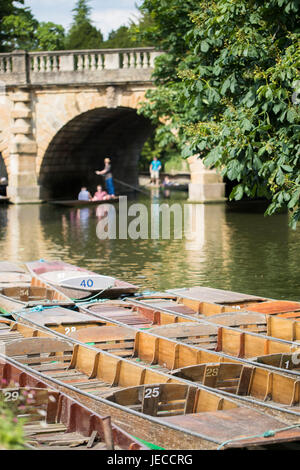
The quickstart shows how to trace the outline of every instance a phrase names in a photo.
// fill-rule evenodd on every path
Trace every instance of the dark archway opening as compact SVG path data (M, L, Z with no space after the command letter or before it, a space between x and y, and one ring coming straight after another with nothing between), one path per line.
M103 161L105 157L111 157L114 178L136 187L138 186L138 163L144 143L154 130L149 120L137 114L136 110L129 108L119 108L113 109L99 108L80 115L68 123L59 131L50 144L45 154L41 168L39 182L41 189L41 198L46 199L59 199L63 198L76 199L81 186L87 186L91 194L95 191L97 184L105 183L102 177L95 174L95 170L104 168ZM121 193L128 192L128 188L116 182L116 192Z

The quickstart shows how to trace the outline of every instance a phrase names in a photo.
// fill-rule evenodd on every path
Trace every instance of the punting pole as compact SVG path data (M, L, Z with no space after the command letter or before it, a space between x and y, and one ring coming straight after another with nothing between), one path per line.
M148 196L149 196L149 193L136 187L122 181L117 179L114 176L114 180L118 183L128 187L134 190L142 193Z

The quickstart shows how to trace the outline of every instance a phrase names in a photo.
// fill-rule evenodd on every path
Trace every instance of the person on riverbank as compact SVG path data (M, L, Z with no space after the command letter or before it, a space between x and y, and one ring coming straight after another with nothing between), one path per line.
M94 195L93 200L94 201L101 201L110 199L110 197L107 192L103 190L101 185L98 185L97 188L97 190Z
M110 196L114 198L115 196L115 192L113 178L111 167L111 161L109 158L105 158L104 161L105 166L103 170L101 171L97 170L96 173L97 175L101 175L105 177L105 182L107 191Z
M159 184L159 173L161 169L162 168L161 163L157 158L158 157L154 157L153 160L150 165L150 174L151 184L155 183L157 187Z
M89 192L86 187L82 187L80 193L78 195L78 200L83 201L88 201L92 200L92 196L91 195Z

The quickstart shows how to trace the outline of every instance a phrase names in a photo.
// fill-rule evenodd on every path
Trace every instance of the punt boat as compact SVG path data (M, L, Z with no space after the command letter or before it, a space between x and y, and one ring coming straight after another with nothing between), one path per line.
M216 309L215 314L224 312L233 307L249 311L270 315L278 315L282 317L296 319L300 317L300 302L284 300L271 299L217 289L196 286L198 287L167 290L167 292L175 297L176 301L197 310L202 314L201 310L206 308L206 304L209 303L209 308ZM210 309L207 313L202 313L210 315Z
M232 311L225 316L226 314L213 315L208 317L196 314L193 310L185 308L172 308L172 304L164 301L159 303L158 305L133 298L128 298L121 301L101 302L94 301L90 303L86 302L78 304L80 310L97 316L119 321L125 324L135 326L140 328L174 323L208 321L217 323L221 325L245 329L262 334L266 333L267 329L265 315L252 312L248 312Z
M216 389L232 398L238 398L255 405L263 407L263 411L274 413L274 409L281 414L289 413L300 418L300 383L299 376L293 377L265 368L261 368L259 364L236 359L221 353L205 351L191 345L185 344L153 334L151 331L141 331L118 324L109 324L92 327L88 326L75 329L69 333L67 340L75 343L88 344L117 356L148 366L166 373L183 373L182 378ZM45 324L51 324L43 319L43 327L26 318L28 324L16 323L7 320L0 325L0 345L18 339L27 338L51 337L59 331L49 329ZM195 370L195 378L193 374Z
M141 300L133 299L128 299L127 303L132 306L132 318L136 315L144 316L153 320L152 326L184 322L213 323L221 327L229 327L249 332L258 333L261 335L294 342L300 341L300 323L296 317L281 315L269 315L250 311L236 310L228 309L228 312L205 316L205 315L195 313L191 308L184 305L179 305L172 300L160 297L159 299L151 298L146 297ZM88 312L94 312L101 316L106 316L105 310L101 310L106 304L101 305L96 303L93 305L83 304L81 308ZM117 319L122 322L121 316ZM129 323L129 314L127 320ZM114 316L110 315L111 319ZM127 312L129 313L128 307Z
M21 268L18 271L18 266L10 263L0 265L0 315L10 315L14 312L18 312L27 308L41 306L48 307L54 305L59 305L69 307L74 306L74 302L68 297L53 286L48 285L42 286L37 285L35 278Z
M268 318L268 323L256 313L251 321L251 313L243 317L244 312L238 312L229 317L223 318L223 323L215 323L202 319L176 313L175 315L172 311L155 309L150 305L140 301L132 300L128 302L123 301L118 304L107 302L100 304L81 305L80 310L91 313L104 320L118 322L124 325L141 328L141 324L145 325L144 321L152 322L151 331L160 336L165 337L206 350L225 354L233 358L244 359L251 362L284 370L289 373L295 372L298 376L300 367L296 356L300 347L300 330L298 326L298 322L276 317Z
M42 380L32 375L10 358L0 355L0 398L5 403L10 404L18 419L24 420L24 426L25 448L43 450L147 450L148 448L136 440L111 422L111 416L103 417L82 405L56 389L51 387Z
M50 204L68 207L84 207L95 206L103 204L109 204L113 203L114 204L119 203L120 196L117 196L114 198L106 200L95 201L91 201L71 200L58 200L48 201Z
M83 344L74 344L57 337L37 337L20 339L5 343L4 354L20 364L23 370L42 380L101 415L108 415L132 436L138 431L140 438L166 449L205 449L252 448L295 441L300 443L300 424L291 425L285 420L269 416L254 409L240 404L217 393L199 386L191 385L182 379L138 364ZM70 348L74 349L70 356Z
M0 288L11 287L29 287L31 282L31 276L28 272L26 268L20 264L3 261L0 264Z
M126 295L137 292L138 287L134 285L109 276L104 276L70 264L59 261L48 261L40 260L25 264L32 275L36 284L42 287L52 286L70 298L80 300L91 296L99 298L103 297L108 298L116 298L122 295Z

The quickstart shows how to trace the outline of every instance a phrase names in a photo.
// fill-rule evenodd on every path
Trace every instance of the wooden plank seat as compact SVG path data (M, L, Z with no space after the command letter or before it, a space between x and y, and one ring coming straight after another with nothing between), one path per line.
M84 343L92 343L96 347L123 357L129 357L133 355L135 332L125 327L117 326L102 326L101 328L97 327L90 327L70 333L70 337Z
M213 363L190 366L188 366L172 371L172 375L194 382L203 384L207 386L239 395L247 395L252 375L253 367L240 364L231 363Z
M71 344L66 341L53 337L30 337L28 338L23 338L8 342L3 345L4 352L7 356L15 358L18 362L32 366L35 365L43 365L49 363L53 363L56 361L63 363L69 363L71 359L71 354L73 350L73 344Z
M127 407L137 410L137 409L148 415L155 416L168 416L187 413L193 411L195 404L195 399L197 391L196 387L192 387L184 384L153 384L147 385L126 388L118 391L114 391L111 395L107 396L106 399Z

